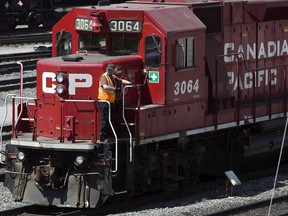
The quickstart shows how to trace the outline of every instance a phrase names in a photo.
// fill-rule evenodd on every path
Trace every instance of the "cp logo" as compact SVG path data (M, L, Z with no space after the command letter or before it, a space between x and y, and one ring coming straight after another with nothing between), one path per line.
M92 83L93 78L91 74L86 74L80 73L82 74L69 74L68 77L69 86L68 90L70 95L75 95L76 93L76 89L81 88L87 88L91 87L93 82ZM43 72L42 77L42 91L45 93L52 93L52 94L56 92L55 87L56 89L56 78L55 80L56 74L53 72ZM49 86L48 84L49 82Z

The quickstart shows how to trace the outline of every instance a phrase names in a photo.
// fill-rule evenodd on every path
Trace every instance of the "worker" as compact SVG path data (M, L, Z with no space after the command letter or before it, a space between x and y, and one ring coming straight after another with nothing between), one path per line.
M116 71L116 68L114 64L109 64L106 66L106 70L101 76L99 82L98 96L98 100L102 100L102 101L98 101L98 106L100 110L100 142L104 142L105 143L110 142L109 137L109 133L110 129L109 124L109 105L107 102L103 102L105 101L109 101L111 106L111 111L110 113L111 117L111 121L113 124L114 115L114 111L115 107L114 102L115 102L116 94L121 91L121 84L127 85L128 84L132 84L130 81L123 79L120 78L115 75Z

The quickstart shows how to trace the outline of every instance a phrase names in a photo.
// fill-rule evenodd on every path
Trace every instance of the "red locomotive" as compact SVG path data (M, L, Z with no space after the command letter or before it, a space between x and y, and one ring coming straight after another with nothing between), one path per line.
M239 171L277 161L287 113L288 13L288 0L217 0L198 1L172 0L141 0L119 4L78 8L74 8L53 27L53 58L40 60L37 65L37 92L34 104L30 101L15 118L11 143L7 148L11 156L7 168L6 183L17 200L68 207L95 207L110 197L124 197L159 190L173 190L197 180L201 174L223 174L225 170ZM113 141L103 144L99 139L100 116L97 104L99 78L109 63L117 66L118 76L137 84L123 86L116 100L115 122L110 121Z

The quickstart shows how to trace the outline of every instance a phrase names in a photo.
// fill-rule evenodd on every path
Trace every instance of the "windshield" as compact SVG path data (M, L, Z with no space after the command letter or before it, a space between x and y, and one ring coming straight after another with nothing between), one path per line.
M100 52L104 52L106 49L106 40L105 35L97 34L83 34L79 35L79 50L96 51Z
M112 38L112 53L115 54L135 54L139 52L139 39L138 35L132 34L134 35L121 34L119 35L113 35Z
M118 34L116 35L112 35L111 40L111 53L115 55L119 54L123 55L136 54L139 52L139 36L134 34L133 35L123 34ZM93 51L100 52L106 52L106 47L107 43L106 38L104 34L96 34L90 33L92 34L80 34L79 37L79 50Z

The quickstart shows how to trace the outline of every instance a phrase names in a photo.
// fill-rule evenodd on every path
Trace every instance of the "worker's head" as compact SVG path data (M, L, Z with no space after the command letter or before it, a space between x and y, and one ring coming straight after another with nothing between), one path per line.
M106 71L107 71L109 75L111 75L115 73L115 70L116 68L114 64L108 64L106 67Z

